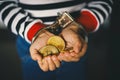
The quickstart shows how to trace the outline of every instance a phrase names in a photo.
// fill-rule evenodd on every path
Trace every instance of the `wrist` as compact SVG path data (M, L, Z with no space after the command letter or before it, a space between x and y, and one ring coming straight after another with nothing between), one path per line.
M73 31L77 34L86 42L88 42L88 33L87 32L82 25L78 24L77 22L73 21L69 26L62 30L68 31L66 30L72 30Z
M45 27L45 25L39 22L37 23L35 23L29 30L27 34L28 36L28 38L31 42L32 40L32 38L36 35L38 31Z
M32 43L39 37L49 37L54 34L52 34L52 33L47 30L47 27L43 27L45 28L40 29L34 36L32 39Z
M45 28L43 28L38 31L36 33L33 37L31 42L33 43L36 39L38 37L40 37L40 35L44 34L45 30Z

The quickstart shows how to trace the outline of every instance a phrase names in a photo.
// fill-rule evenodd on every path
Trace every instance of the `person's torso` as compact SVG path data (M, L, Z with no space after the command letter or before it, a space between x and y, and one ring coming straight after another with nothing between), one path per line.
M55 21L58 12L62 12L66 11L70 13L73 17L75 17L80 14L80 10L87 5L86 4L83 0L29 0L31 1L27 0L19 0L19 6L23 8L24 10L29 12L32 16L34 18L39 18L46 24L50 24Z

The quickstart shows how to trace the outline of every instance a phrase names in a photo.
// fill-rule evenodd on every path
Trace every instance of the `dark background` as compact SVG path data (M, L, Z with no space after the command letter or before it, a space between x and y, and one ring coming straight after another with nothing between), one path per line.
M114 79L120 80L120 60L120 40L120 5L120 1L114 0L113 12L110 19L107 21L110 21L108 25L104 28L101 27L96 33L92 34L89 35L88 58L88 80L116 80ZM0 80L21 80L21 68L20 61L17 54L15 44L15 36L5 29L0 29Z

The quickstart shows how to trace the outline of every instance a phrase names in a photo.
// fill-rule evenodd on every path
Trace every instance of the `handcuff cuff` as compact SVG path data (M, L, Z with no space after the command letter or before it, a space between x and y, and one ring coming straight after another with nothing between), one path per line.
M42 33L43 33L44 30L46 30L56 35L59 35L63 29L67 27L71 24L74 23L72 24L76 24L79 26L76 26L80 28L79 32L78 32L81 37L82 37L85 42L88 42L87 32L85 31L84 27L76 22L68 12L64 12L61 14L62 13L58 13L58 16L56 21L52 24L44 28L43 28L37 32L37 34L33 37L32 42L33 43L38 36L39 35Z

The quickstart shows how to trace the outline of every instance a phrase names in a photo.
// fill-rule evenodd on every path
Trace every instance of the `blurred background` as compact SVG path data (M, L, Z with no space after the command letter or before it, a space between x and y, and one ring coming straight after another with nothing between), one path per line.
M102 27L95 33L89 35L88 58L88 80L116 80L114 79L120 80L120 60L120 51L119 53L120 47L119 48L120 42L120 23L119 25L120 21L120 1L114 0L113 12L110 19L108 20L109 24L106 24L104 28ZM15 45L16 39L15 35L11 34L4 26L0 21L0 80L21 80L21 68L20 61L18 57Z

